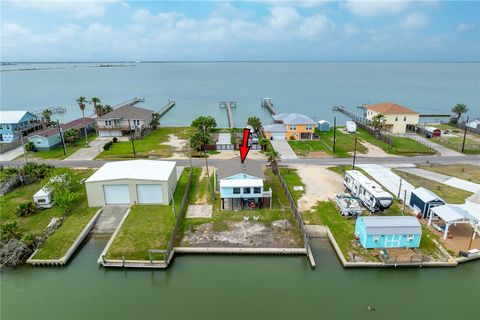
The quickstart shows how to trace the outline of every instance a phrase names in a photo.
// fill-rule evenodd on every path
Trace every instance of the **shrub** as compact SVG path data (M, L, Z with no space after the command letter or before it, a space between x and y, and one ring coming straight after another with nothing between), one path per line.
M34 203L30 201L28 202L22 203L15 208L15 213L16 215L21 217L31 215L36 212L36 207Z
M29 152L30 151L36 151L35 146L33 142L30 141L24 144L25 151Z
M0 225L0 239L3 241L7 241L11 239L17 239L21 237L21 232L19 227L16 221L14 221L10 222L4 223Z
M117 143L118 141L117 137L115 137L112 139L113 143Z
M103 148L105 151L108 150L109 150L113 143L114 142L110 141L106 143Z
M451 117L449 120L449 124L452 125L457 125L458 123L458 118L456 117Z

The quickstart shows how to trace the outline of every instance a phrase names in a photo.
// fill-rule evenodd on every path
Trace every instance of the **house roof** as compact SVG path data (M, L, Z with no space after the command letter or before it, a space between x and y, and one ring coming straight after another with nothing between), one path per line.
M29 136L31 137L40 136L48 138L49 137L59 133L58 127L50 127L39 131L34 132ZM82 117L78 119L74 120L65 124L61 124L60 126L64 132L72 128L79 129L83 127L83 122ZM95 119L91 118L85 118L85 125L87 125L91 124L95 122Z
M317 124L322 124L326 123L330 125L330 122L329 122L325 120L321 120L317 122L319 123Z
M476 218L471 215L465 210L461 208L446 204L445 205L437 206L429 210L439 217L444 221L449 223L459 221L471 221L475 223L480 222Z
M87 183L94 182L114 180L125 179L140 180L163 181L167 181L171 174L175 169L176 165L175 161L142 160L129 160L127 161L122 161L110 162L105 164L86 180Z
M437 201L439 200L445 203L445 201L441 198L431 191L425 188L421 187L415 189L411 192L414 194L420 199L424 202Z
M153 112L153 111L148 109L132 106L123 106L97 118L97 119L101 120L108 119L144 119L150 116Z
M416 217L410 216L367 216L358 218L364 221L367 233L382 234L396 234L400 233L407 234L416 234L421 233L421 225Z
M309 117L302 114L296 113L283 113L281 114L277 114L272 116L272 118L276 121L280 121L288 125L297 125L306 124L315 125L316 123L310 118Z
M264 127L264 131L273 132L286 132L286 129L284 124L272 124L268 125L265 125Z
M367 106L366 109L380 113L384 115L407 114L418 114L418 113L410 109L391 102L381 102L383 103L379 103Z
M221 161L217 166L217 176L219 180L230 177L234 175L242 173L265 180L265 176L262 168L260 163L256 161L247 158L243 163L238 159L234 159L227 161Z
M36 116L27 111L0 111L0 124L14 124L19 123L22 118L28 113L35 117L37 117Z

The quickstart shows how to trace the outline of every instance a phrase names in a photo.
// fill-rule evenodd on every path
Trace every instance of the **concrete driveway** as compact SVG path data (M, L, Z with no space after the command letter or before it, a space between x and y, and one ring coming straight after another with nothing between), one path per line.
M20 156L23 154L23 146L20 145L20 146L16 148L0 154L0 161L11 161Z
M96 138L95 140L89 143L89 147L82 148L64 160L65 161L90 160L92 160L99 154L103 151L103 147L107 142L111 140L111 138Z
M361 164L357 166L361 168L365 171L371 176L379 183L396 197L398 196L400 186L400 182L401 178L390 169L381 165L371 164ZM409 202L411 190L415 189L415 187L406 181L402 180L400 195L400 199L404 199L406 189L407 193L407 197L406 198L408 204Z
M91 233L113 233L128 210L130 206L107 205L102 208L102 211L97 221L92 229Z
M272 147L280 154L280 158L283 160L284 159L298 159L297 155L295 153L286 140L271 140Z

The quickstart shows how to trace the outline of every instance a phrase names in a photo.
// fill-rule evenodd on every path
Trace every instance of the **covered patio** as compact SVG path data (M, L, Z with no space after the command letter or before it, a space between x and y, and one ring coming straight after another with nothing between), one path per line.
M449 228L451 225L462 224L469 224L473 227L472 233L473 233L472 237L475 239L477 227L479 225L479 221L465 210L458 207L446 204L446 205L437 206L430 209L430 214L428 222L428 226L431 226L432 222L434 216L438 217L445 222L445 227L443 237L443 239L447 239Z

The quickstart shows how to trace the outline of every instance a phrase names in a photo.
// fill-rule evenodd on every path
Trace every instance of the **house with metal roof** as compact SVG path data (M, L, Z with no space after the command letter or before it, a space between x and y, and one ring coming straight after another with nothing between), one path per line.
M283 113L279 114L273 115L274 124L264 126L265 138L272 140L310 140L314 138L314 135L316 123L310 118L302 114L296 113Z
M15 141L20 139L20 133L26 134L24 133L31 132L41 129L42 126L39 118L33 114L27 111L6 111L0 110L0 142L7 143Z
M446 239L448 235L449 229L451 225L461 224L464 223L472 225L473 230L477 230L477 228L480 224L480 222L477 218L473 216L467 211L459 207L447 204L444 205L437 206L430 209L428 225L429 226L431 225L434 217L438 217L444 221L445 225L443 238ZM475 237L476 232L473 236Z
M63 135L67 130L74 129L79 132L79 137L84 137L84 124L87 131L87 134L93 130L95 122L95 119L91 118L80 118L70 122L60 125L60 127L56 126L43 129L35 132L28 136L28 140L34 143L35 149L40 150L48 150L61 144L62 140L61 134Z
M378 248L378 249L389 248L419 248L422 234L422 230L421 225L415 216L363 216L357 218L355 228L355 236L363 247L367 249Z
M103 137L116 137L134 134L138 137L143 136L150 127L150 124L152 120L153 111L148 109L132 106L123 106L101 116L96 119L96 124L98 136Z
M131 160L106 163L85 181L88 203L90 207L95 207L107 205L157 204L161 204L165 205L169 204L173 196L177 183L177 179L176 162L172 161L142 160Z
M409 206L416 212L420 213L423 218L428 218L430 213L430 209L436 206L444 205L445 201L441 198L431 191L422 187L420 187L411 191L411 194L409 202Z
M220 191L221 205L222 209L232 210L253 209L265 207L267 205L271 206L272 191L264 188L265 175L262 167L259 162L247 158L244 162L234 160L230 161L223 161L218 164L215 174L216 176L215 181Z
M383 130L388 131L392 133L405 133L406 131L407 125L414 125L418 124L419 118L419 113L412 110L403 106L390 102L376 103L378 104L369 105L365 107L365 118L371 121L373 117L379 114L385 115L386 121Z

